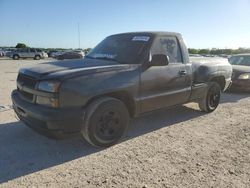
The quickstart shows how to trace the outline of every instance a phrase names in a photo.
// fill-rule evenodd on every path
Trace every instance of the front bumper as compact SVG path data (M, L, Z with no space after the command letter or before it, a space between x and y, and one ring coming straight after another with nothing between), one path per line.
M62 135L78 133L80 130L83 122L84 116L84 108L70 108L64 109L60 108L56 109L56 108L47 107L28 102L23 99L15 89L11 95L12 100L13 104L13 108L16 114L19 118L24 123L35 131L50 137L54 137L58 138L64 136Z
M230 88L230 90L235 91L243 91L250 92L250 80L233 80L232 84Z

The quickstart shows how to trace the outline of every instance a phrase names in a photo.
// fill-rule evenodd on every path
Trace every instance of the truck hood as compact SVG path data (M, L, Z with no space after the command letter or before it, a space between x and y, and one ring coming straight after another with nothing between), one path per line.
M238 72L246 73L250 73L250 66L236 65L232 65L233 69L233 71Z
M96 73L111 71L120 71L129 69L135 66L136 65L124 64L120 64L115 61L102 60L98 59L93 59L83 58L85 59L75 60L66 60L53 62L43 63L36 65L20 69L19 73L21 73L32 77L39 80L40 79L66 79L72 77L74 77L80 75Z

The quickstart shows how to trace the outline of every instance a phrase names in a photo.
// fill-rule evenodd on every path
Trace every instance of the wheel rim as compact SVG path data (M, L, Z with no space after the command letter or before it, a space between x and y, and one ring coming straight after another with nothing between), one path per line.
M218 105L220 100L220 91L215 88L214 88L210 90L209 93L208 100L208 104L210 108L210 109L214 109L217 108Z
M95 136L97 140L99 140L103 142L111 142L113 141L120 135L122 124L121 118L119 114L113 110L108 110L108 111L100 115L97 121L96 126Z

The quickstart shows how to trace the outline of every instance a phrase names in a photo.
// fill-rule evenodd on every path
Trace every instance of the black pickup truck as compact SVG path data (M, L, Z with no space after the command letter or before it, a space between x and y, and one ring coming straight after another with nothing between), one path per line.
M81 60L58 61L50 63L45 63L26 68L20 69L17 79L17 89L12 92L12 98L14 110L21 121L38 132L57 137L66 133L80 133L93 146L106 147L117 143L125 132L131 118L150 111L193 101L198 103L202 111L211 112L215 110L219 104L221 92L226 90L231 82L232 68L227 60L217 59L209 61L189 62L189 57L187 49L180 34L169 32L135 32L112 35L106 38L91 51Z

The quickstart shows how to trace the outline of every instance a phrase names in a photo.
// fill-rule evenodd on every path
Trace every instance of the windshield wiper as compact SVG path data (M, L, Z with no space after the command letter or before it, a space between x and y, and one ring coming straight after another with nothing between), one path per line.
M96 57L90 56L86 55L88 56L84 56L91 59L99 59L103 60L114 61L121 64L127 64L124 62L122 62L116 59L107 57Z
M91 59L99 59L108 60L117 61L117 60L112 58L106 57L96 57L90 56L86 55L88 56L84 56Z

